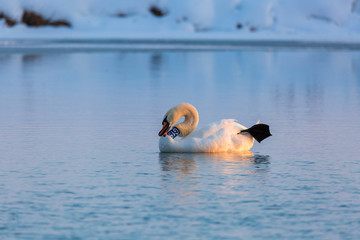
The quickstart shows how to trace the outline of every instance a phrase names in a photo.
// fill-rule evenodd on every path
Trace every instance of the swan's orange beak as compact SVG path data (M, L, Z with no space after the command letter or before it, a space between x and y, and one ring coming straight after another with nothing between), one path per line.
M165 118L162 123L163 125L162 129L161 130L158 135L161 136L166 136L170 128L170 124L169 123Z

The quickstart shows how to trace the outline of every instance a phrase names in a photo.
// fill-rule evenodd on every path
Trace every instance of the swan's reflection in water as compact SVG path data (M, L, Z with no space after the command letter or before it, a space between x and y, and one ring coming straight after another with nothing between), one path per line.
M190 153L159 153L159 160L162 172L162 178L164 186L169 193L176 195L177 199L183 202L189 199L197 198L197 196L209 191L215 193L238 194L247 195L246 187L255 184L266 184L266 177L270 167L270 156L254 154L251 151L240 155L231 153L194 154Z
M171 174L171 171L179 173L180 177L188 175L196 171L197 171L197 164L193 154L189 154L185 153L181 154L177 153L171 154L173 153L160 153L159 156L159 160L161 165L162 171L169 172L169 170Z

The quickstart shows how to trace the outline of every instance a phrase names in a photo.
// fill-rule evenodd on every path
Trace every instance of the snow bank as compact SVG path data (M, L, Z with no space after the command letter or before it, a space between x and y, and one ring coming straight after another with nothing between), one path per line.
M214 36L226 38L261 39L265 38L278 39L326 39L360 41L360 0L237 0L85 0L64 0L60 1L38 0L0 0L0 12L3 16L0 20L0 39L25 38L70 38L74 37L97 38L114 38L143 36L154 37L186 36L195 38L201 36ZM25 10L41 14L44 18L52 20L62 19L71 23L71 28L61 27L27 27L21 20ZM15 26L9 27L4 17L5 16L17 22ZM158 16L151 11L151 7L158 9L162 16Z

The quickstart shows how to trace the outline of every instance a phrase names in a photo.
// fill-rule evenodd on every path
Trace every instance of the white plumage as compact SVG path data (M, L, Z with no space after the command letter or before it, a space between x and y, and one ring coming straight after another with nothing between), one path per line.
M239 134L241 130L248 129L233 119L226 119L210 124L206 127L200 128L193 132L197 125L198 121L198 112L191 104L183 103L172 108L164 115L163 128L160 132L159 148L161 152L242 152L250 150L252 147L255 139L248 133L243 133ZM183 115L185 118L184 122L172 126L180 129L180 137L173 138L167 134L170 127L179 120Z

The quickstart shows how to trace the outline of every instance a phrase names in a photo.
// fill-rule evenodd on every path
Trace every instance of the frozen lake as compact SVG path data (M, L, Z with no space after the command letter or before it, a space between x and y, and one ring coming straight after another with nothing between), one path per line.
M0 52L0 239L17 239L289 239L360 239L360 51L288 49L224 51L98 51L92 52L52 51ZM228 154L160 154L158 148L158 135L164 113L171 107L181 102L189 102L198 109L200 116L199 126L225 118L235 118L242 124L249 127L260 120L270 125L273 136L254 146L250 155Z

